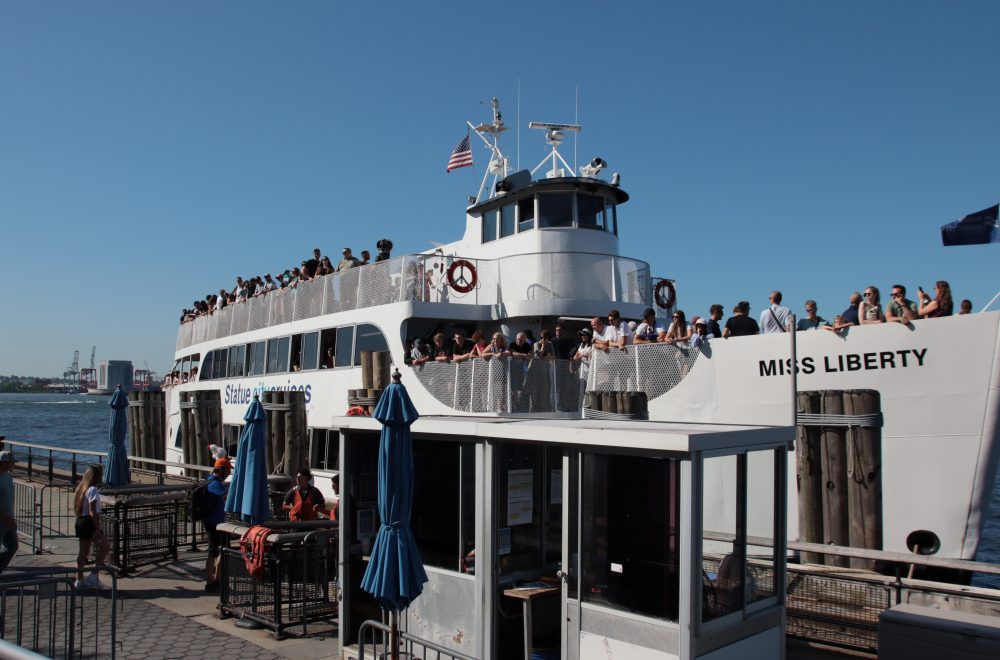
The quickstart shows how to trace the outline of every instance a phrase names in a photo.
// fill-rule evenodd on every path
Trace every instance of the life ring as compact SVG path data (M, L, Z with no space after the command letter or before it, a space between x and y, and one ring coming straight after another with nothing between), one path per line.
M672 308L676 301L676 291L672 281L665 279L659 282L654 289L654 299L658 307L666 309ZM664 295L664 289L666 289L666 295Z
M473 290L477 284L478 278L476 268L470 261L463 259L456 259L449 267L447 271L448 284L458 293L467 293Z

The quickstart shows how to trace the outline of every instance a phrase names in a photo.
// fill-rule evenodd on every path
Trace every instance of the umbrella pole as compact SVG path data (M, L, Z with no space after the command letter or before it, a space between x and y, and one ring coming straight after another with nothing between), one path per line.
M393 610L390 615L390 651L392 660L399 660L399 631L398 627L399 615L399 610Z

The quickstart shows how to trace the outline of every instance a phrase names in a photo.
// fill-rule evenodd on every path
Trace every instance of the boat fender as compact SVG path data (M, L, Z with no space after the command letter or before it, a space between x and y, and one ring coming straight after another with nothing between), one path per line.
M457 259L448 267L447 276L449 285L458 293L467 293L473 290L477 283L478 278L476 268L470 261L463 259ZM464 272L457 274L460 269ZM468 276L464 275L467 271Z
M672 281L664 279L657 284L654 290L654 299L658 307L665 309L672 308L676 301L676 291Z

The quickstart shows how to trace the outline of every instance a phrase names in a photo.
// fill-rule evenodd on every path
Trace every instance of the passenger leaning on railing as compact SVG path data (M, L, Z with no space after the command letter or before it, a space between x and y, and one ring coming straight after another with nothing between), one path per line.
M102 482L103 468L99 465L92 465L86 471L74 493L74 508L76 515L75 534L79 541L79 550L77 558L77 579L75 585L76 589L87 588L100 589L104 587L99 581L96 568L85 580L83 574L92 545L96 542L98 549L95 566L105 565L110 550L110 546L100 524L101 497L98 489Z

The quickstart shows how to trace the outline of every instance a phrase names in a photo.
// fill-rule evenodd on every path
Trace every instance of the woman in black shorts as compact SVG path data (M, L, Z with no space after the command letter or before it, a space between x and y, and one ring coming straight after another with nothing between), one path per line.
M103 587L98 578L96 569L85 580L83 574L92 545L96 543L98 548L96 566L104 565L110 550L108 541L100 526L101 499L98 488L101 484L103 471L101 465L94 465L88 468L76 489L74 495L74 509L77 516L75 526L76 536L79 540L79 551L77 559L77 579L75 585L76 589L87 588L99 589Z

